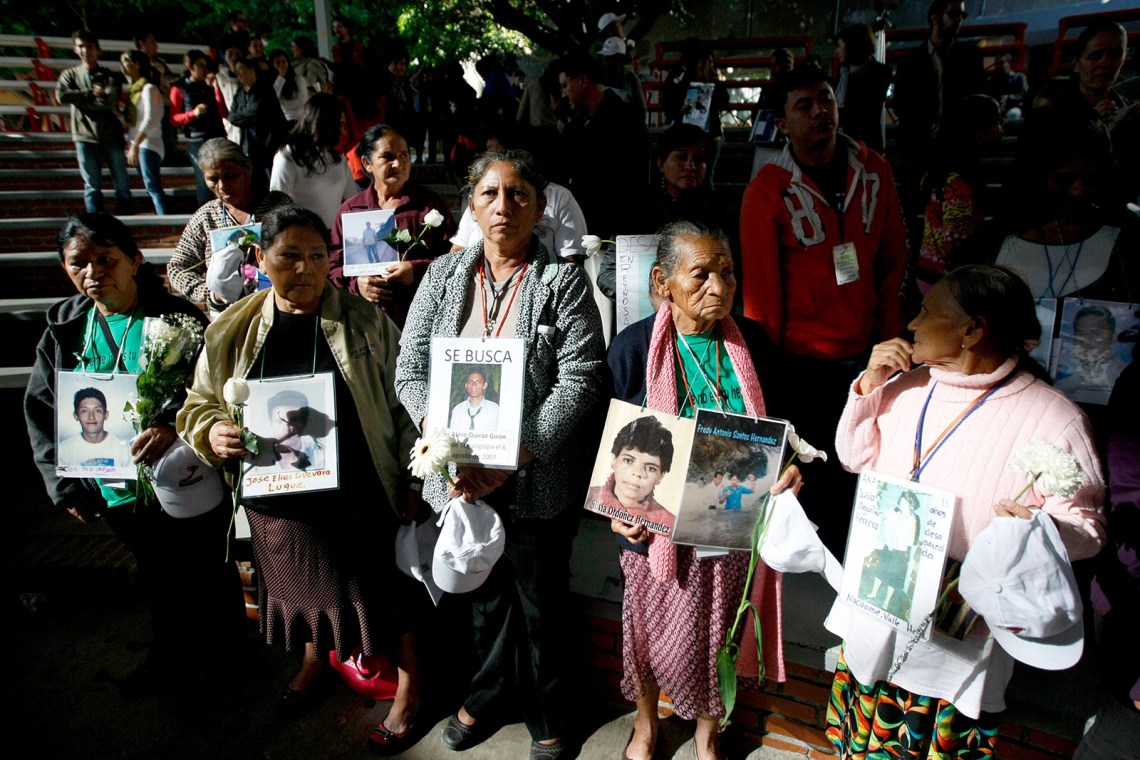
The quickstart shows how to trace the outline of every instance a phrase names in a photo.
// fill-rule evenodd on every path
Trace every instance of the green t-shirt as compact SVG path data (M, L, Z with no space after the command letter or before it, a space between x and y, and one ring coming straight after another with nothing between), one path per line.
M697 408L718 409L711 383L720 390L723 411L740 414L747 412L740 384L724 345L715 328L705 333L689 335L676 334L675 349L680 360L676 368L676 383L680 404L679 415L690 418L695 417L694 402Z
M79 349L82 360L76 371L109 374L122 370L116 368L118 351L109 345L103 330L99 325L94 308L89 312L85 325L83 346ZM136 309L135 313L106 315L106 319L115 342L122 347L122 362L128 372L135 373L139 372L139 360L143 339L143 318ZM96 479L101 492L109 507L116 507L133 502L135 498L134 481L128 481L125 488L112 487L103 479ZM114 415L118 410L109 409L109 414Z

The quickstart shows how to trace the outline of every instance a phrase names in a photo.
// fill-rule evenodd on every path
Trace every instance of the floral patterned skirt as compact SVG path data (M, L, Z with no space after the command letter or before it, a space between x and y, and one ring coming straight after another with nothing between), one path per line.
M999 715L984 712L977 720L963 715L950 703L941 699L913 694L887 681L868 686L861 684L848 669L841 653L837 667L828 706L826 736L836 747L842 760L893 760L898 757L913 760L977 760L996 757Z

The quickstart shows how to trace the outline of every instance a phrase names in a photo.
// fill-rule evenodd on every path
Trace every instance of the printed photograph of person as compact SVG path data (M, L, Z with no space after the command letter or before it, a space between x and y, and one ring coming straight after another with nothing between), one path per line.
M1095 404L1106 404L1116 379L1131 360L1132 341L1121 340L1122 336L1133 334L1140 323L1136 315L1137 305L1102 301L1075 301L1065 300L1062 316L1060 347L1056 371L1056 387L1066 393L1074 401Z
M306 432L311 412L308 399L299 391L285 390L276 394L269 399L267 407L274 428L275 440L273 447L275 465L281 469L294 469L304 471L323 468L325 464L325 451L322 443Z
M382 273L399 258L397 251L386 240L395 229L395 217L393 211L381 209L341 214L344 247L343 252L346 275L354 276Z
M920 530L922 523L920 498L914 491L904 490L894 499L892 489L885 489L879 503L880 519L878 546L866 558L858 592L862 599L904 620L910 618L917 565L916 556L919 548Z
M453 398L457 395L463 395L462 400L455 404L450 414L449 429L460 432L475 431L494 431L498 429L499 407L497 402L488 398L488 393L495 395L495 386L502 369L497 365L456 365L453 369L452 392Z
M655 490L672 466L674 455L673 435L655 417L645 416L631 421L620 429L612 444L611 474L604 484L591 486L587 499L660 525L672 524L672 516L654 497Z
M131 463L128 443L104 429L108 418L108 401L103 391L92 387L84 387L75 392L73 399L73 417L80 424L81 432L62 441L59 448L58 466L87 467L128 467Z
M750 548L753 530L768 492L777 479L784 449L787 425L783 421L764 418L755 418L700 409L697 416L691 456L688 463L682 499L671 538L674 543L731 550L744 550Z
M738 511L741 509L742 501L745 495L755 493L752 489L741 483L740 478L735 474L730 474L728 483L722 490L719 500L725 510L732 511Z

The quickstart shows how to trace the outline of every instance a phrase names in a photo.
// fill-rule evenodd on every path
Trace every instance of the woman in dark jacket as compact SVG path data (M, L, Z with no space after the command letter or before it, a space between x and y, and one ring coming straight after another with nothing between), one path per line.
M223 540L230 515L217 507L199 516L178 520L154 506L135 504L133 485L85 478L57 477L56 417L56 374L83 370L108 375L122 369L138 373L144 318L183 313L204 324L204 315L190 303L168 293L151 265L146 263L128 228L112 215L85 213L68 218L58 237L61 266L80 292L50 308L25 397L25 415L34 456L52 501L83 523L103 518L136 558L144 596L151 602L153 639L146 661L123 682L124 691L132 692L187 685L193 677L220 673L225 652L235 652L245 612L235 566L224 562ZM176 439L173 423L176 407L133 439L130 453L146 465L157 463Z

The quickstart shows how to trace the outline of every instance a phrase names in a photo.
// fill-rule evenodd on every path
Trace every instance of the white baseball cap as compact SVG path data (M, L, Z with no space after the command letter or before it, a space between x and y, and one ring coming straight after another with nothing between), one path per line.
M624 22L627 16L625 14L619 15L610 12L602 15L598 22L598 30L603 31L611 24L615 22Z
M441 531L433 520L421 524L401 525L397 531L395 543L396 565L407 575L424 583L434 604L438 605L440 599L444 593L435 582L432 574L433 552Z
M1031 519L995 517L975 539L962 563L958 591L968 604L984 618L998 643L1017 660L1046 670L1061 670L1075 665L1083 652L1082 603L1073 571L1058 531L1051 517L1042 510L1036 510Z
M817 526L811 523L795 495L788 489L773 498L770 508L769 519L766 536L760 550L760 556L768 566L780 572L789 573L817 572L823 574L830 584L838 591L842 581L843 567L824 545L817 533Z
M600 54L604 57L612 55L624 55L627 50L626 43L618 37L609 37L604 41Z
M204 514L220 504L223 496L223 486L217 471L198 457L192 448L180 439L176 439L152 469L152 484L162 509L173 517L183 519Z
M457 496L446 506L438 523L441 529L433 554L432 575L436 584L444 591L451 593L464 593L474 590L485 582L495 563L502 556L505 546L505 534L501 519L495 511L481 500L473 504Z

